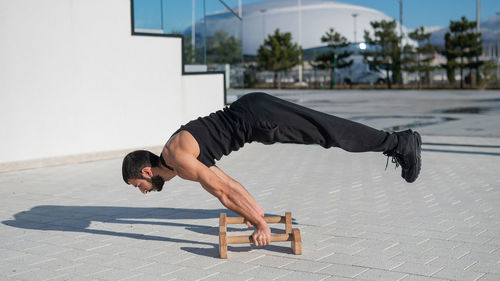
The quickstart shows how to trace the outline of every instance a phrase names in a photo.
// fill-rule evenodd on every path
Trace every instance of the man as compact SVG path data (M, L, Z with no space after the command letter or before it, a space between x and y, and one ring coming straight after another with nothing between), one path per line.
M248 143L254 141L266 144L281 143L318 144L326 148L338 147L351 152L362 152L373 151L382 152L389 157L393 157L393 162L402 167L402 177L408 182L414 182L419 174L421 167L420 153L421 149L421 138L419 134L410 130L392 133L377 130L361 124L323 113L262 93L250 93L240 98L228 107L211 114L207 117L199 118L188 123L175 132L165 145L160 156L147 151L135 151L124 157L122 170L124 182L138 187L143 194L153 191L161 191L164 183L177 176L187 180L198 181L203 188L219 199L224 206L245 218L249 226L253 225L255 230L252 236L253 242L256 246L268 245L270 241L270 228L263 219L264 211L243 186L227 175L215 165L215 161Z

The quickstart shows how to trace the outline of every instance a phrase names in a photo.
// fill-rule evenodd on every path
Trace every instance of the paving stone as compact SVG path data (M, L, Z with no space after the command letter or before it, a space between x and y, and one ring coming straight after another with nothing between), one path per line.
M424 276L418 275L414 275L410 274L403 278L401 281L442 281L446 280L448 281L448 279L443 279L431 277Z
M167 279L173 277L174 277L179 280L202 280L218 274L220 273L216 272L215 272L211 270L206 270L194 268L185 268L180 270L173 273L167 274L161 276Z
M161 276L172 274L178 271L180 271L185 269L187 268L181 265L166 264L154 262L150 262L150 263L142 266L136 267L133 268L133 270L138 272L152 275Z
M254 277L250 276L251 275L239 274L219 273L212 275L207 278L202 279L200 280L207 281L211 280L216 281L245 281L254 280Z
M462 270L460 271L450 267L448 267L443 269L434 275L433 277L440 278L455 280L460 281L474 281L485 275L485 273L481 273L475 272L471 270Z
M88 275L92 278L95 278L103 280L120 280L134 278L140 278L141 274L140 273L127 270L119 269L109 269L111 270L102 271L94 274Z
M484 275L479 279L477 280L479 281L496 281L500 280L500 275L496 274L488 273Z
M346 277L353 278L368 270L369 270L369 268L356 266L346 265L336 264L332 264L332 265L317 272L320 273L334 275L338 277Z
M26 272L13 275L9 276L12 278L22 280L50 280L60 278L71 278L68 274L60 272L50 270L42 269L37 269L35 270Z
M442 266L437 266L424 264L405 262L405 263L393 269L393 271L418 275L421 275L429 277L434 275L438 272L445 268Z
M258 265L269 266L277 268L283 267L297 261L293 259L280 257L263 255L263 256L259 257L248 262L248 263Z
M257 265L249 264L238 262L232 260L229 262L224 262L210 268L211 269L217 272L225 273L240 274L253 271L254 269L260 267Z
M280 277L274 280L298 280L311 281L324 280L330 276L326 275L325 275L307 272L292 271L287 274L287 275Z
M300 271L314 273L322 273L322 270L326 268L331 266L330 264L326 263L322 263L313 261L303 260L298 260L296 261L291 263L281 267L281 268L286 269L288 269L294 271Z
M366 271L355 277L356 279L367 280L373 280L388 281L395 280L399 281L408 276L408 274L401 273L382 270L376 269L368 269L370 270Z
M244 274L252 276L256 280L272 280L285 276L290 273L290 270L281 269L272 267L261 266L257 266L259 267L254 268L249 271L246 271Z

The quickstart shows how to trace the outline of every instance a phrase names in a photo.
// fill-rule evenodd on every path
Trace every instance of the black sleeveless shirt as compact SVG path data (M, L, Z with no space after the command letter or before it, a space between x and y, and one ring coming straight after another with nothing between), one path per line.
M175 133L185 130L192 134L199 146L200 154L197 159L208 167L213 166L216 160L220 160L223 155L227 155L231 152L238 150L246 143L256 141L265 144L271 144L276 142L291 143L315 143L315 138L311 138L299 130L294 130L292 124L303 126L304 120L301 116L307 116L303 111L307 109L264 93L255 92L244 95L227 107L205 117L201 117L182 126Z
M208 167L215 165L215 160L220 160L223 155L228 155L230 152L239 150L246 143L251 141L251 127L249 122L249 112L239 105L237 101L230 106L204 117L200 117L180 127L173 135L183 130L188 131L196 140L199 146L200 153L197 159Z

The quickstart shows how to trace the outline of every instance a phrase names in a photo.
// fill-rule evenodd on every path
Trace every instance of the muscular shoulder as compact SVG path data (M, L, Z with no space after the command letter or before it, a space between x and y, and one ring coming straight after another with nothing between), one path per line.
M197 140L187 131L183 130L171 137L163 149L163 153L165 157L174 160L175 157L180 154L194 156L192 157L197 158L200 152L199 146Z
M175 135L168 141L163 150L162 155L167 164L172 166L173 168L180 177L185 179L199 181L200 175L200 171L202 171L205 166L198 161L197 158L199 154L199 147L195 138L187 131L181 131Z

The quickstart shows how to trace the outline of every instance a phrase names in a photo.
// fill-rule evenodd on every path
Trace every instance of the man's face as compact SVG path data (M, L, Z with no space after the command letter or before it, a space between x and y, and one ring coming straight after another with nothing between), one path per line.
M163 187L164 183L163 179L159 176L153 176L152 178L144 177L141 179L130 179L128 183L138 188L142 192L140 193L147 194L148 192L155 191L161 191Z

